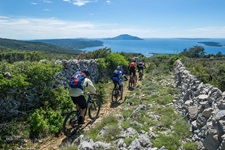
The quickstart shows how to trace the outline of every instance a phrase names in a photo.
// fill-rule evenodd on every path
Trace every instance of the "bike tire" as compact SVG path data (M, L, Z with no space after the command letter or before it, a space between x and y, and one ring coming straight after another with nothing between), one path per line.
M114 88L112 92L112 103L117 101L119 96L119 89L115 88Z
M100 111L101 103L98 99L94 99L90 102L88 110L89 117L93 120L96 120L98 117Z
M75 135L75 134L78 130L79 128L78 119L80 115L80 112L78 111L71 111L71 112L67 114L64 120L63 125L63 131L64 135L68 136L66 137L70 137L74 135Z

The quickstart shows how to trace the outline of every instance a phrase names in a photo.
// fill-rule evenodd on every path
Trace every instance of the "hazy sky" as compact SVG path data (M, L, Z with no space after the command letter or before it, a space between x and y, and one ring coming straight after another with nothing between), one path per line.
M203 38L225 38L225 0L0 0L0 38L23 39L76 38L100 38L113 37L122 34L128 34L144 38L157 38L180 37Z

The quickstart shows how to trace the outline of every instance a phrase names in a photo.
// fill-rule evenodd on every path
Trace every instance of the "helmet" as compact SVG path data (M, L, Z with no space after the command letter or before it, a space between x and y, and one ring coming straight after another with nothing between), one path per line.
M85 76L90 76L90 72L87 70L86 70L81 71L87 75Z
M117 66L117 70L120 70L122 68L119 66Z

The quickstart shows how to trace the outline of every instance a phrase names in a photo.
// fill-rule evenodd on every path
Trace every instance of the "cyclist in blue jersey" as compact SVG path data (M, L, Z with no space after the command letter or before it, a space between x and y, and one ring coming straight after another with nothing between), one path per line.
M122 84L121 77L124 77L127 82L128 79L124 73L122 71L120 66L117 66L117 69L113 71L112 78L112 80L114 84L114 89L116 85L118 82L119 88L119 90L121 90Z

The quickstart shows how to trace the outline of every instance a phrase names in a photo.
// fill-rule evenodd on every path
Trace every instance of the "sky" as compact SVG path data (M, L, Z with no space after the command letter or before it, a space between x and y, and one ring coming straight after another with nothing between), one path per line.
M114 37L123 34L128 34L133 36L137 36L141 38L225 38L225 0L0 0L0 38L4 38L21 40L44 39L86 38L103 38Z

